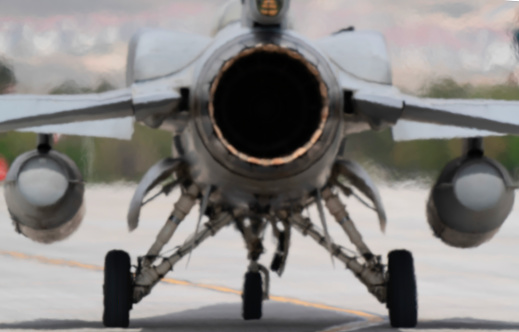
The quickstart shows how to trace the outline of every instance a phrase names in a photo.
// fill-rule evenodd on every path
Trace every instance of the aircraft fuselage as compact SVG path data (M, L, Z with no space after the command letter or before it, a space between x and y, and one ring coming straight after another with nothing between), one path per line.
M222 201L234 205L255 203L277 206L294 202L304 202L312 191L325 185L330 175L332 166L338 152L342 136L342 94L329 62L310 41L289 31L276 29L246 29L236 25L223 30L202 56L199 67L195 69L196 80L192 90L190 106L193 115L176 144L176 152L187 160L192 178L200 187L213 186L220 189Z

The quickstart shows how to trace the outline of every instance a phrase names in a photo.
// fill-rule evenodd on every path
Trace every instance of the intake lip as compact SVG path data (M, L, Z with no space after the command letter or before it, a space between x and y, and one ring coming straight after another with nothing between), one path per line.
M296 51L274 44L259 44L242 51L232 58L226 61L210 87L209 114L215 134L229 152L243 161L260 166L277 166L290 163L306 154L322 136L328 118L330 114L328 89L317 68Z

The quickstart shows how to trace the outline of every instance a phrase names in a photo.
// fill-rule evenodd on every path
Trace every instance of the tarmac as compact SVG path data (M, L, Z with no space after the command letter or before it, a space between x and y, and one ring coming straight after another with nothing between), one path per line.
M333 266L327 253L310 239L294 232L287 267L281 279L271 272L271 299L264 303L263 319L259 321L242 321L240 292L247 263L243 239L232 227L228 227L194 251L189 266L183 261L140 303L134 306L130 331L254 331L395 331L389 327L386 308L376 300L356 278L337 261ZM128 250L134 261L146 252L171 210L178 193L157 199L144 208L139 229L128 233L125 217L135 185L90 186L86 193L87 215L78 232L65 241L51 245L37 244L14 232L3 197L0 198L0 330L31 331L112 331L102 327L102 266L106 252L113 249ZM391 250L405 248L414 253L418 285L420 316L417 331L519 331L519 207L515 209L501 230L492 241L475 249L462 250L448 247L433 236L425 219L425 204L428 192L410 185L400 185L381 189L389 220L386 234L381 233L374 213L354 200L346 200L350 213L373 251L384 256ZM181 225L168 250L182 243L195 229L197 215L195 210ZM260 262L269 267L276 245L268 229L265 238L266 251ZM332 238L346 247L351 248L341 229L327 216ZM310 215L318 225L317 211L310 211Z

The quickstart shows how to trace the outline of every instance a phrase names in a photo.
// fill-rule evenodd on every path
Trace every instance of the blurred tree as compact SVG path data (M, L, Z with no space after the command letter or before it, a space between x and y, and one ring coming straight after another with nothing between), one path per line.
M8 93L12 92L12 89L16 83L16 80L13 72L12 69L5 64L1 62L0 63L0 94Z
M33 145L37 137L33 134L23 134L11 132L9 133L0 133L0 154L10 163L20 154L27 151L26 147L29 143ZM0 94L11 93L16 83L16 78L11 68L7 64L0 62Z
M49 94L72 94L95 93L99 93L109 91L115 89L115 86L106 79L102 79L99 84L95 88L85 87L80 86L76 81L70 80L66 81L57 87L51 90Z
M422 96L426 97L437 98L445 98L449 99L454 98L470 98L470 95L472 87L468 84L462 85L459 84L451 78L441 78L433 82L422 87L421 91Z

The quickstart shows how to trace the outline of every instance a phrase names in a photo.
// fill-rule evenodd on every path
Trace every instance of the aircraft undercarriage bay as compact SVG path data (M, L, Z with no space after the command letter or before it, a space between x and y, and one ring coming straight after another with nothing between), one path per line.
M261 320L263 302L269 299L270 271L281 276L284 272L294 231L315 242L336 262L342 263L388 311L389 322L393 328L414 328L418 322L418 294L413 257L410 251L401 249L390 251L386 257L372 251L364 240L344 203L345 198L356 199L371 209L378 219L381 231L385 231L387 219L379 190L364 168L343 152L350 134L392 127L395 140L464 138L464 152L445 166L430 193L426 209L428 221L435 236L449 246L472 249L490 240L498 231L512 211L517 185L503 165L486 155L482 138L488 135L519 135L518 101L425 99L406 95L392 85L391 66L384 37L378 33L345 29L323 39L313 41L293 31L289 19L290 0L246 0L232 2L220 21L220 27L213 38L193 34L154 29L144 30L133 37L128 50L127 88L102 93L78 95L0 95L0 132L27 129L39 133L35 150L20 155L12 164L5 180L5 200L16 231L36 242L51 243L66 239L78 229L85 213L83 176L73 160L53 148L52 134L70 134L126 139L132 136L134 120L153 129L168 130L173 136L172 155L158 162L144 175L130 203L127 219L131 232L138 227L142 208L156 197L177 190L181 193L148 251L133 259L125 251L113 250L106 255L104 270L104 312L102 320L106 327L130 327L130 313L182 259L189 260L192 250L230 225L243 237L248 259L242 293L242 317L246 320ZM171 253L163 251L190 212L199 213L195 232ZM263 239L266 231L271 231L276 241L276 250L268 267L258 263L264 251ZM329 231L330 216L344 232L355 251L348 250L333 241ZM318 211L318 218L309 218L308 207Z

